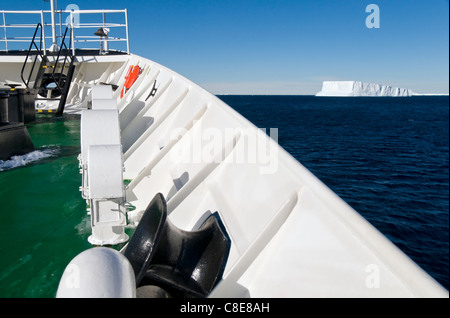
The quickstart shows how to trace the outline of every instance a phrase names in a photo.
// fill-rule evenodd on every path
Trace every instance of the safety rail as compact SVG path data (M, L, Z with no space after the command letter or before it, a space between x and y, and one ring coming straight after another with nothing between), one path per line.
M61 83L64 81L61 76L57 81L55 77L56 68L56 64L59 63L60 57L61 57L61 53L64 52L64 58L61 67L61 72L63 71L66 65L68 57L72 63L73 59L73 55L71 49L72 39L69 40L69 47L65 44L65 40L67 35L68 30L71 29L69 26L67 26L62 39L60 49L57 55L57 57L55 61L55 66L53 69L52 75L53 79L57 86L57 88L62 90L61 85ZM72 32L69 33L72 34Z
M26 87L29 88L29 83L35 67L35 65L39 56L40 56L42 60L45 54L42 50L43 31L43 27L39 22L37 25L33 36L26 56L25 61L21 70L21 78ZM28 77L25 81L24 75L25 67L31 52L32 52L33 46L36 50L36 52L31 69ZM40 33L39 48L36 44L35 40L37 33L40 28Z
M64 36L63 31L67 26L71 25L71 44L72 54L76 56L76 49L88 49L98 48L103 45L109 49L116 49L108 44L118 43L125 43L126 48L117 49L117 51L125 51L130 54L127 9L122 10L55 10L55 15L59 17L59 21L55 21L56 33L57 40L61 42ZM38 22L42 25L42 38L44 55L48 49L47 43L53 43L54 38L47 35L51 33L52 24L46 22L51 14L51 10L29 11L16 11L0 10L0 16L2 20L0 26L0 51L10 51L24 49L19 45L22 43L29 43L32 39L26 29L35 28ZM106 29L111 32L105 36L97 36L93 33L100 28ZM90 17L96 14L101 14L100 22L93 22L89 21ZM19 23L8 23L11 19L12 14ZM88 47L93 43L100 43L100 46L94 47ZM22 15L31 15L34 17L24 19ZM119 20L117 15L122 16ZM36 23L28 23L32 21Z

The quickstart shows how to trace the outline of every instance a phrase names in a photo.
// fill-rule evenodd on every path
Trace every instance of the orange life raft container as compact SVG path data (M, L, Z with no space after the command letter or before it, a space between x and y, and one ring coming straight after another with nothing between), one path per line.
M131 65L128 70L127 74L125 77L125 81L124 85L122 89L120 98L124 98L123 97L131 87L137 79L139 76L141 72L141 68L137 65L135 66Z

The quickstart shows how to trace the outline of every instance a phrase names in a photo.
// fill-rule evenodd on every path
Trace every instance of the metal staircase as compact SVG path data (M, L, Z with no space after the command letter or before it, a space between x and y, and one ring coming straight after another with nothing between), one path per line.
M56 115L62 115L63 113L75 68L71 45L72 42L71 37L70 26L67 26L61 41L60 49L56 52L51 52L42 50L42 25L38 23L28 50L26 58L21 71L21 78L27 89L36 92L36 100L59 100L58 107L55 112ZM40 61L33 85L30 81L33 76L38 61ZM30 58L32 61L32 66L28 67L29 71L26 75L27 63ZM36 35L40 29L39 45L36 42ZM70 37L68 37L69 45L65 44L68 32ZM53 112L53 110L49 110L46 112Z

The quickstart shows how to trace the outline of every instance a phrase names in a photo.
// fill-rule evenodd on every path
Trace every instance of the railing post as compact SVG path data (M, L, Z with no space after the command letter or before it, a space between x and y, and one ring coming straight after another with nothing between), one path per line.
M62 13L62 10L59 10L59 28L60 32L59 33L61 38L62 34L62 15L61 17Z
M46 48L45 35L44 18L44 14L42 10L41 11L41 21L42 29L41 27L42 32L43 44L43 52L45 56L46 54Z
M5 39L5 48L7 52L8 50L8 43L7 32L6 23L5 12L3 12L4 31Z
M75 43L74 36L75 38L74 31L73 15L73 11L70 11L70 20L71 42L72 52L72 56L75 56Z
M109 30L103 40L104 42L104 52L107 53L109 52L109 45L108 34ZM106 13L104 12L102 12L103 22L103 28L107 27L106 26Z
M127 9L124 10L125 14L125 18L126 30L126 34L127 50L128 55L130 52L129 43L129 39L128 24Z

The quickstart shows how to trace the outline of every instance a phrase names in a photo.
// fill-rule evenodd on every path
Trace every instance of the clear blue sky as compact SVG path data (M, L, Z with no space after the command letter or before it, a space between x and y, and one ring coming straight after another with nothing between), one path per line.
M449 0L443 0L319 0L214 0L210 1L192 0L165 0L129 1L107 0L58 0L58 8L64 8L70 4L77 4L80 9L128 9L131 52L163 64L215 93L246 94L314 94L320 91L322 80L358 80L407 88L419 93L449 93ZM0 8L9 10L48 9L50 4L41 0L28 0L12 2L2 0ZM377 4L380 10L380 28L366 28L366 6L372 3Z

